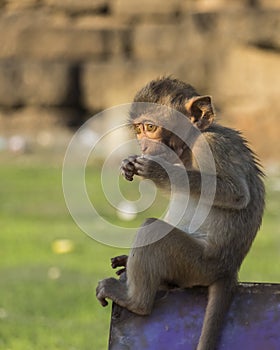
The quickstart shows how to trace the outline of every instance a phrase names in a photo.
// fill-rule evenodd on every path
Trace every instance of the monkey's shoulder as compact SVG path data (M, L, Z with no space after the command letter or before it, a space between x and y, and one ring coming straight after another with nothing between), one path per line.
M210 144L215 144L220 146L220 147L228 145L232 146L236 144L239 145L245 145L247 148L247 141L240 131L232 128L226 127L222 125L215 123L213 123L210 127L206 129L203 133L204 136Z
M257 157L248 144L248 142L241 132L237 130L223 126L219 124L213 123L203 134L205 138L209 145L218 168L228 169L229 171L233 171L238 172L239 169L242 172L251 172L253 168L259 175L263 175L259 161Z
M248 146L248 142L241 133L240 131L217 124L214 124L206 130L203 134L211 149L214 153L219 155L221 152L223 157L232 155L236 157L251 156L253 152Z

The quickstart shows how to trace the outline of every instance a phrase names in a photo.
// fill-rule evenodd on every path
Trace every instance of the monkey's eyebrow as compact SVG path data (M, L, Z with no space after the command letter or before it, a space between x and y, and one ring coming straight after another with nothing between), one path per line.
M151 124L153 125L160 126L157 122L156 124L154 120L146 119L141 119L141 121L139 121L133 125L142 124Z

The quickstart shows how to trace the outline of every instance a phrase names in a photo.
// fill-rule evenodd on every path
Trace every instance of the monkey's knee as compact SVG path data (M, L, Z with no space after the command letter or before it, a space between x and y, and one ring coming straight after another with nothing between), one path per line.
M154 243L160 240L171 232L174 228L174 227L163 221L158 219L153 218L149 218L145 220L145 221L139 229L137 233L136 238L134 242L134 248L139 247L146 246Z
M158 238L159 232L155 227L156 225L157 219L153 218L148 218L150 219L146 219L139 229L136 235L135 240L133 246L134 248L145 247L153 243L159 239L161 238L159 236Z
M144 227L150 225L159 219L153 218L147 218L141 226L142 227Z
M166 228L170 229L174 228L173 226L164 221L160 219L154 218L147 218L144 222L141 227L152 226L150 227L163 229Z

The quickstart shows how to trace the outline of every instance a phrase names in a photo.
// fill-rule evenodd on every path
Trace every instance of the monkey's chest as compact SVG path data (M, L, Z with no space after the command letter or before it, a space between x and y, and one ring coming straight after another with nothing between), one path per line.
M166 222L190 234L200 234L206 237L207 233L207 221L208 215L212 207L203 203L197 199L193 198L186 194L176 193L171 195L171 199L169 204L169 208L164 219Z

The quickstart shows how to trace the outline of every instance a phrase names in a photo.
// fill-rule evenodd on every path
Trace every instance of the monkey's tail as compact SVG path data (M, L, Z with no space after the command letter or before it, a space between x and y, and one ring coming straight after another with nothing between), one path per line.
M197 350L213 350L217 349L217 345L219 340L220 334L221 329L224 321L225 316L230 306L236 285L236 278L226 278L215 281L208 289L208 301L207 305L201 334L197 348Z

